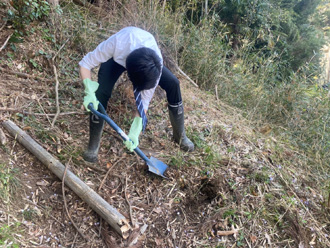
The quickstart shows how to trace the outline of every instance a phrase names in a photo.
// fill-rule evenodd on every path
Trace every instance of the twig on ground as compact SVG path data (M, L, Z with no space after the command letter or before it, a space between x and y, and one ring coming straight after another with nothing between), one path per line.
M0 31L6 26L7 22L6 20L5 23L1 26Z
M51 124L52 128L54 127L56 121L58 116L60 113L59 99L58 94L58 90L59 84L57 72L56 66L53 63L53 68L55 76L56 83L55 88L55 94L56 108L57 110L55 115Z
M55 59L59 53L70 39L72 37L69 37L62 45L53 57L52 59L54 63Z
M86 162L83 164L90 168L96 171L105 173L107 171L104 169L93 165L88 162Z
M236 236L238 233L240 229L238 228L234 228L236 227L232 226L232 230L224 231L220 231L222 230L217 231L217 235L220 236L225 236L234 235L235 239L236 237Z
M131 221L133 228L135 227L135 223L132 212L132 208L127 195L127 176L126 176L125 191L124 189L125 197L126 201L129 207L129 212Z
M216 97L217 101L219 101L218 93L218 89L217 85L215 85L215 89Z
M49 118L44 109L39 100L39 98L37 98L37 101L41 109L44 113L49 123L51 124L51 122Z
M86 241L88 240L87 238L81 231L77 226L73 220L72 219L70 214L68 210L65 194L65 179L69 163L71 161L71 157L69 161L66 165L65 168L63 175L62 184L62 192L64 204L65 209L68 216L72 224L78 232Z
M70 39L70 36L62 45L54 56L53 56L52 60L53 64L53 69L55 77L56 84L55 87L55 93L56 107L57 111L51 125L53 129L57 118L60 113L59 98L58 93L59 83L57 71L55 64L55 60L57 56L63 48L65 45Z
M72 248L73 248L78 235L78 233L76 233L72 244L71 247Z
M189 224L187 218L187 217L183 208L180 206L181 212L183 213L185 221L184 224Z
M105 181L112 169L122 160L124 159L122 158L120 159L113 164L108 170L101 183L98 189L99 192L101 188L102 188Z
M0 112L18 112L25 115L43 116L55 116L55 114L38 113L32 113L25 111L20 108L0 108ZM81 112L73 111L71 112L63 112L59 114L60 116L63 115L67 115L84 114L84 112Z
M35 113L29 113L25 111L24 111L20 113L27 115L43 116L54 116L57 114L51 114ZM82 112L62 112L64 113L59 113L59 116L66 115L85 114Z
M9 40L13 34L14 33L10 34L0 49L0 53L3 49L7 44Z
M249 242L248 241L248 240L245 236L245 240L249 247L250 248L252 248Z
M122 139L120 135L116 132L112 130L105 129L104 132L110 134L119 141L122 142Z
M55 80L51 79L47 79L32 75L31 75L24 73L14 71L6 70L5 69L0 67L0 71L3 72L7 72L7 73L12 75L16 75L20 77L26 78L30 78L43 81L48 82L52 82Z
M102 234L102 230L103 220L101 217L100 220L99 231L98 235L100 238Z

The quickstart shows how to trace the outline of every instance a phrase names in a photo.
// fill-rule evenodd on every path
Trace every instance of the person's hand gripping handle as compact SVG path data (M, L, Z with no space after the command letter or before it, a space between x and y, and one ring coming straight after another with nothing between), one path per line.
M85 93L83 104L85 108L88 112L90 112L90 108L89 110L88 106L91 102L96 109L98 108L99 102L96 97L95 93L99 86L99 85L97 82L93 81L89 78L87 78L83 80L83 83L85 87L84 93Z
M139 142L139 140L138 139L143 127L142 120L142 118L140 117L135 117L130 129L128 136L130 140L128 140L124 141L124 143L128 149L132 152L138 146Z

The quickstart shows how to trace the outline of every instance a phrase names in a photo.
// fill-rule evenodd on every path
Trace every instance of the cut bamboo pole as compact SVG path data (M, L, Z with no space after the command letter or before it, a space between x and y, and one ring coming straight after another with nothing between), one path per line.
M127 219L112 206L109 204L100 196L70 171L67 170L65 178L65 184L72 190L84 201L97 213L112 227L125 239L129 236L129 232L131 229ZM16 124L9 120L3 122L4 128L16 139L26 148L34 155L49 169L59 178L62 180L65 170L65 166L60 162L56 159L35 141L26 133L17 126Z

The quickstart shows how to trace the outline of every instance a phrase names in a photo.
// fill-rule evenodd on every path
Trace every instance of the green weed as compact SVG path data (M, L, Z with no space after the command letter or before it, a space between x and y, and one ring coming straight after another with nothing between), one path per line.
M183 155L181 151L178 152L178 153L171 157L170 161L170 165L176 167L176 168L180 168L186 165L186 162Z
M237 218L237 211L233 209L228 209L230 210L226 210L223 214L223 218L226 219L228 217L233 220L233 219Z
M240 247L244 246L246 245L245 240L244 232L243 231L239 231L239 236L236 242L237 246Z
M15 223L11 225L8 225L6 224L1 227L0 228L0 246L3 247L13 248L17 248L21 247L16 243L15 239L14 234L19 232L20 223L18 222Z
M17 171L18 170L8 167L10 166L3 163L0 163L0 197L4 202L8 202L10 199L10 197L14 195L19 184L19 182L15 175L16 175Z
M209 146L208 146L204 148L204 153L205 155L203 160L204 164L208 166L217 167L220 161L221 161L221 157L219 153L213 150L213 148Z
M37 217L37 213L36 210L29 208L25 209L24 209L22 213L23 216L25 220L30 221L36 218Z
M254 178L256 182L263 183L268 183L270 182L269 175L267 173L263 172L258 172L254 174L253 177Z
M205 138L203 133L196 130L193 130L189 125L187 128L187 134L191 140L194 144L196 148L201 148L205 146L206 145Z

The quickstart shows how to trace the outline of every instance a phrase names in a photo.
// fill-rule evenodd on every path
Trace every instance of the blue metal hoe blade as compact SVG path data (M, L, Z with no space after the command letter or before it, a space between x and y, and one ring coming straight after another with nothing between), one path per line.
M146 163L148 167L149 171L162 177L165 178L164 173L166 170L168 166L166 164L159 160L153 157L149 159L137 146L134 150ZM129 138L117 125L107 114L105 109L104 108L100 102L98 107L100 111L95 110L92 103L91 102L88 106L92 113L105 120L121 137L124 141L129 140Z
M166 164L159 160L153 157L151 157L147 163L150 172L151 172L158 175L163 177L166 178L164 175L164 173L166 170L168 166Z

